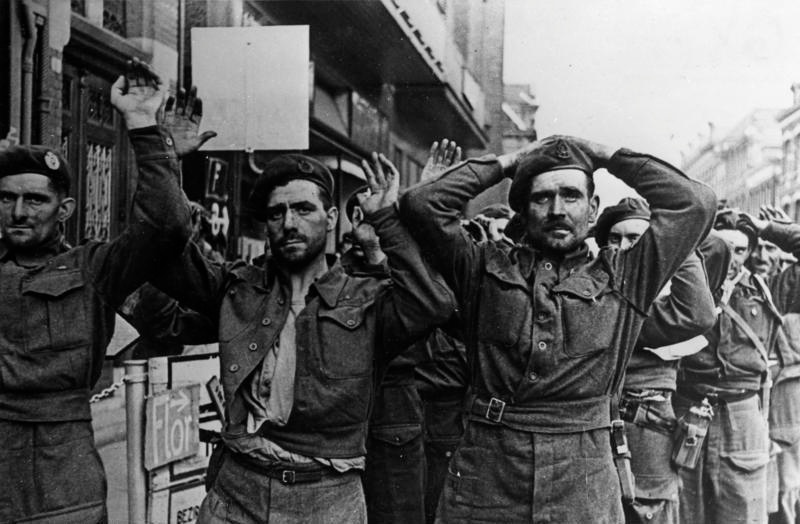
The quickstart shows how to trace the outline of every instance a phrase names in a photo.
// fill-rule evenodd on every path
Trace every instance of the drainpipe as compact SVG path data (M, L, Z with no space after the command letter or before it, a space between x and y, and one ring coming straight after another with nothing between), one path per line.
M30 144L31 140L33 95L33 80L34 56L37 38L35 19L30 0L20 0L20 20L24 41L23 50L22 73L22 110L20 126L21 130L20 140L21 144Z

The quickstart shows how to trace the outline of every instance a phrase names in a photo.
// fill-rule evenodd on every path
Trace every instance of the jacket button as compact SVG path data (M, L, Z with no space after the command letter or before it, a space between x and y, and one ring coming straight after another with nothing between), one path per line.
M588 297L589 296L591 296L591 291L589 290L585 290L584 289L583 294Z
M239 365L235 364L233 364L229 366L229 371L232 372L237 372L239 369Z
M549 271L550 269L551 271L553 267L551 263L548 262L544 264L544 268Z
M539 312L538 314L537 312L537 320L542 321L546 320L547 318L547 314L543 312Z
M538 349L543 350L547 349L547 345L544 341L540 341L537 346L538 346Z
M279 305L283 305L285 302L286 301L282 298L280 298L279 297L278 302Z
M236 294L236 290L234 289L230 289L228 293L231 297L232 296Z
M168 146L172 146L173 144L173 140L170 136L166 137L165 142Z
M537 374L533 372L532 372L528 374L528 379L531 381L535 381L539 378Z
M356 322L352 319L348 319L346 322L347 325L352 327L353 326L354 326Z
M262 325L267 326L271 324L271 319L267 317L266 316L263 320L262 318Z
M257 343L250 343L248 347L250 351L255 351L258 347Z
M754 317L756 317L758 314L757 308L755 307L754 306L751 310L751 315Z

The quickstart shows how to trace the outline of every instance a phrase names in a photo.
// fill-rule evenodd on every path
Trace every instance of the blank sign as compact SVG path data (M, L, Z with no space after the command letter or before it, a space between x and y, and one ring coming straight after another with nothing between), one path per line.
M205 145L203 149L220 150L266 150L307 149L309 136L309 26L268 26L264 27L234 27L192 28L192 77L203 103L203 118L200 131L215 130L219 135Z

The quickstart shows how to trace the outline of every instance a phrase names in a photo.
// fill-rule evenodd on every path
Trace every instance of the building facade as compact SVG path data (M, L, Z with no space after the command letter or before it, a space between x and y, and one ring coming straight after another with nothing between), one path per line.
M779 203L781 196L781 171L782 155L781 134L778 122L779 111L774 109L756 109L747 115L721 139L716 139L713 134L713 127L703 144L683 156L682 168L687 174L711 186L720 200L726 201L729 206L751 213L757 213L761 205Z
M88 238L107 240L124 229L133 188L132 159L123 127L109 102L109 87L133 55L152 64L173 89L191 84L192 60L190 32L193 27L309 24L313 81L308 154L325 162L337 176L337 203L342 204L353 190L365 183L359 164L372 150L384 153L399 167L403 187L417 182L432 141L445 137L456 140L470 155L502 151L502 70L504 13L503 0L383 0L361 1L191 0L8 0L0 3L0 136L27 143L43 143L64 151L76 175L75 194L79 208L66 233L72 243ZM257 256L263 249L264 232L241 205L264 163L282 151L228 152L208 151L184 163L184 188L191 199L202 202L208 209L217 246L228 258ZM223 182L210 191L209 177ZM350 227L343 219L336 238ZM333 240L328 250L337 249Z

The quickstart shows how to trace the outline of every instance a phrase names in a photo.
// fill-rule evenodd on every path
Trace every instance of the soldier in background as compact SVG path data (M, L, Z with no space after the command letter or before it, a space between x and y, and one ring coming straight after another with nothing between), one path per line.
M695 467L681 467L680 515L683 522L727 523L732 522L764 522L767 518L767 499L766 486L770 447L766 421L769 387L769 355L782 340L781 316L771 299L767 285L761 277L750 272L744 265L758 240L754 227L743 227L739 219L744 216L731 209L718 211L714 226L717 235L727 242L732 252L732 259L725 282L715 298L720 314L714 327L705 334L710 344L701 351L682 359L674 405L677 417L686 416L692 408L699 411L704 403L712 408L710 421L699 461Z
M629 524L650 523L677 524L679 520L678 473L671 463L676 420L671 401L675 389L678 363L686 353L699 351L705 343L700 335L713 326L716 316L711 288L718 288L726 276L730 253L723 239L710 235L701 245L699 250L705 260L717 255L722 260L711 260L711 275L710 283L700 255L691 253L650 308L648 319L644 323L627 369L620 402L620 416L625 422L625 431L631 455L631 468L635 481L635 500L623 500L626 520ZM650 226L650 210L646 202L638 198L624 198L618 204L606 208L600 216L595 227L595 237L599 248L630 249Z
M742 225L758 235L759 245L775 246L776 269L768 274L771 293L776 307L783 316L783 325L786 338L779 340L770 353L771 375L773 384L769 409L769 434L775 454L770 466L773 471L768 485L769 495L775 499L769 519L770 524L796 524L800 515L800 299L798 294L800 281L800 268L795 262L782 270L779 266L781 255L788 252L796 258L800 251L800 226L791 222L788 216L777 208L767 206L762 208L758 218L743 214ZM750 263L757 262L751 257Z

